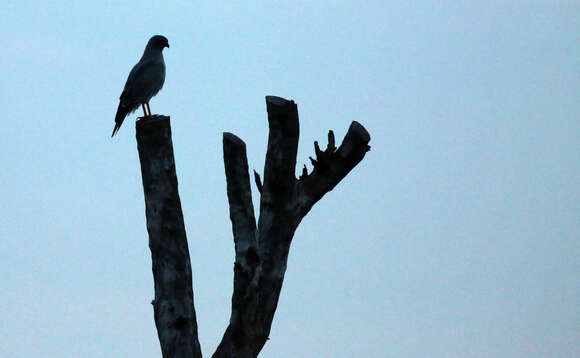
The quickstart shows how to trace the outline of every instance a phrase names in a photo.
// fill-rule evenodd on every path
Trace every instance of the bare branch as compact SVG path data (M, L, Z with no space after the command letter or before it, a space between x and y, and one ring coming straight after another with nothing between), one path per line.
M328 143L326 151L329 152L333 152L336 150L334 132L331 130L329 130L328 137Z
M223 133L223 142L224 160L227 184L227 191L230 211L230 215L236 248L236 262L238 262L238 254L245 254L249 247L256 247L256 223L254 215L248 169L245 143L238 137L230 133ZM240 257L241 263L246 261Z
M294 175L296 163L296 155L298 146L299 128L297 107L294 101L289 101L279 97L271 96L266 96L269 128L270 128L264 173L264 183L261 204L268 206L272 204L274 199L289 199L292 193L295 179Z
M309 157L314 167L312 174L305 176L301 176L297 184L296 195L297 210L304 215L308 212L315 203L325 194L333 189L364 157L366 152L370 150L368 143L370 140L370 136L366 130L360 123L353 121L340 147L336 151L334 144L334 135L332 131L329 131L327 149L323 152L319 150L317 142L315 144L316 160Z
M256 300L253 288L256 280L256 269L260 262L257 249L256 224L252 201L245 143L238 137L230 133L223 133L223 146L228 198L236 253L234 268L234 291L232 297L232 308L230 323L214 357L252 357L252 346L246 343L253 340L252 328L253 317L249 316L246 308Z
M308 176L308 171L306 165L304 165L302 172L301 176L300 174L300 179L304 178L304 177Z
M262 194L262 188L263 188L260 176L256 170L254 170L254 177L256 186L260 194Z

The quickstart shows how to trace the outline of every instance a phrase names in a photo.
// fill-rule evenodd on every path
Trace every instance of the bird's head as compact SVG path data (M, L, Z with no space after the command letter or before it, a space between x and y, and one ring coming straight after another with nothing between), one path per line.
M147 45L147 48L155 48L161 50L166 47L169 48L169 46L168 39L164 36L160 35L156 35L152 37L151 37Z

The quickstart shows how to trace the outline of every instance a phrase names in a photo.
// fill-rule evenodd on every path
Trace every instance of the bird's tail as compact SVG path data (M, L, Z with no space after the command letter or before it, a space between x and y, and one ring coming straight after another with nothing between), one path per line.
M115 126L111 136L112 138L120 128L125 118L129 112L126 107L121 105L121 102L118 107L117 112L115 118Z

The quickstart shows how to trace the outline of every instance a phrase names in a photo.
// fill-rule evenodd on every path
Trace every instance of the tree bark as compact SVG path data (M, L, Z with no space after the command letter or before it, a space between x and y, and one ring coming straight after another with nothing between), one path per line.
M183 217L178 190L171 135L170 118L165 115L137 120L136 133L145 199L147 226L149 237L149 245L151 252L155 291L155 298L152 302L154 309L154 316L163 358L202 358L199 342L192 285L191 266Z
M352 123L340 147L336 150L333 131L328 132L328 147L323 152L314 142L316 159L310 158L314 167L309 175L305 166L299 180L295 176L296 157L299 135L299 123L296 103L279 97L267 96L266 100L270 130L265 165L263 186L258 174L254 172L256 184L261 195L259 220L256 228L252 202L249 176L244 142L233 134L224 133L223 142L227 190L236 254L234 269L234 290L232 298L232 312L229 325L213 357L217 358L236 357L257 357L268 338L283 282L290 245L297 226L315 203L331 190L362 160L369 149L370 136L363 126L356 122Z

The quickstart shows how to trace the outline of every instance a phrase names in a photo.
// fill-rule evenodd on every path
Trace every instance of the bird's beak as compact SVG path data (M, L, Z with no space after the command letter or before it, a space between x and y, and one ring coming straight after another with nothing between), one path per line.
M170 47L169 43L167 43L166 46L168 49Z

